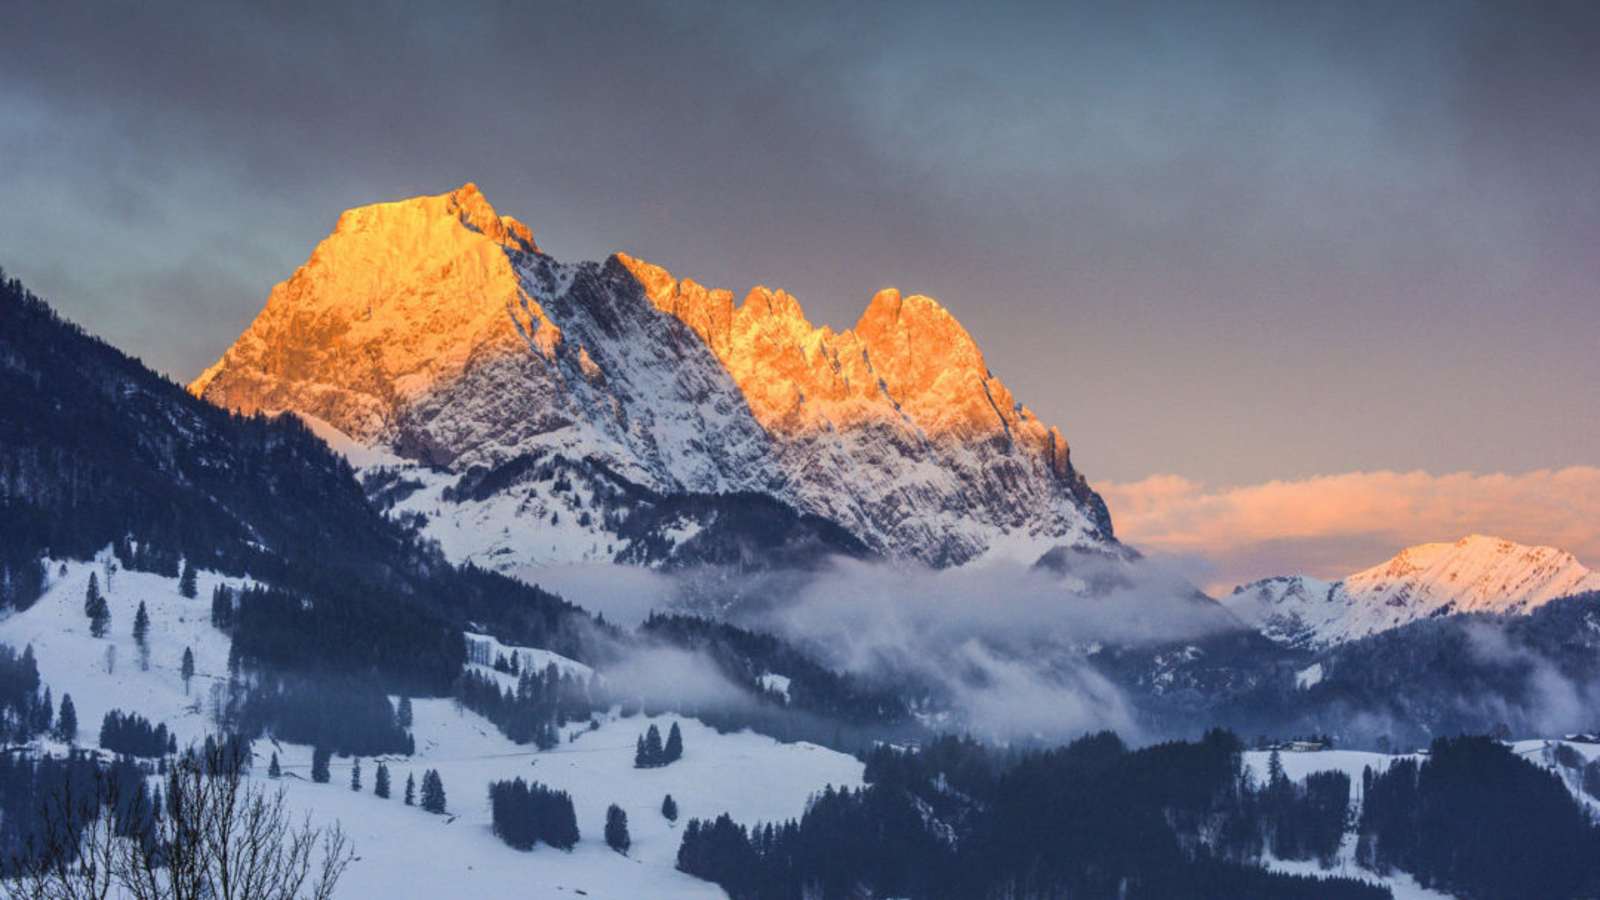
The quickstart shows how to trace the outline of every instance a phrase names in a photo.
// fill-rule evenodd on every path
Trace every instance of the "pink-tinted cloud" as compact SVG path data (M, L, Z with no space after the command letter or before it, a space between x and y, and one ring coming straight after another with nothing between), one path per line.
M1361 472L1217 489L1173 475L1156 475L1137 482L1098 485L1111 510L1117 532L1124 540L1145 551L1195 560L1198 579L1214 592L1261 576L1304 573L1326 578L1342 576L1382 561L1403 547L1431 541L1451 541L1471 533L1488 534L1523 543L1553 546L1567 550L1592 567L1600 567L1600 467L1579 466L1514 474L1493 473Z

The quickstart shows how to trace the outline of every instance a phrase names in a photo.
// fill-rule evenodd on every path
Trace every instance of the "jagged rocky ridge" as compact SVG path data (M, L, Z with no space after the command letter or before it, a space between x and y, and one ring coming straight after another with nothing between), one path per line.
M363 447L390 450L419 486L395 502L397 512L415 514L452 555L507 567L582 559L658 561L618 527L629 506L596 508L599 480L630 484L655 496L757 494L837 525L871 551L944 567L996 553L1030 560L1054 545L1099 546L1115 542L1105 505L1073 467L1061 432L1043 424L992 375L972 337L934 300L888 290L877 293L854 329L813 328L792 296L758 286L742 301L621 253L599 263L562 264L541 252L525 225L497 213L471 184L451 193L350 210L296 273L273 290L264 310L231 348L190 386L194 393L223 407L245 411L293 411L330 426ZM527 475L530 457L572 470L565 493ZM494 494L464 497L457 483L510 467ZM674 527L697 533L707 527L703 504Z
M1221 601L1231 612L1275 641L1292 646L1319 649L1385 631L1421 619L1461 613L1526 614L1555 599L1600 588L1600 575L1589 570L1569 553L1554 548L1523 545L1493 537L1471 535L1453 543L1431 543L1405 549L1386 562L1332 583L1304 576L1276 577L1241 586Z

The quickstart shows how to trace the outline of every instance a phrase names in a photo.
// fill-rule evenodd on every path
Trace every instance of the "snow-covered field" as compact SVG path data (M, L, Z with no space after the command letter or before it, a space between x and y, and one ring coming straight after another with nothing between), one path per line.
M673 716L607 718L595 732L569 726L572 739L545 753L509 742L486 720L446 699L414 700L415 757L387 757L393 782L393 799L382 800L370 793L378 759L362 759L363 792L349 789L351 760L335 758L327 785L309 781L311 747L256 741L256 772L263 782L269 754L278 752L289 803L321 824L338 821L354 840L357 858L341 882L340 896L367 898L432 898L500 895L613 898L721 897L720 888L674 870L680 831L690 818L730 813L743 824L799 817L809 796L827 786L860 786L863 765L852 757L809 744L784 744L747 732L720 735L697 721ZM96 747L101 717L112 708L135 712L175 730L180 744L201 738L209 731L209 685L226 676L228 638L209 624L210 593L221 578L201 572L196 599L182 598L176 580L143 573L116 572L107 593L113 617L108 638L92 638L81 606L90 571L106 576L100 564L68 563L64 577L52 563L52 586L34 607L0 620L0 642L35 648L42 677L57 698L70 692L79 713L81 746ZM487 784L519 776L566 790L572 795L583 840L569 853L542 846L528 853L508 848L491 833ZM682 726L685 750L682 760L662 769L633 769L635 740L652 721L665 731L674 720ZM449 816L431 815L400 800L408 773L420 781L426 769L438 769L448 797ZM615 802L627 812L633 846L627 857L609 850L601 839L606 807ZM142 672L130 628L141 599L151 615L151 669ZM194 649L197 673L187 697L178 671L185 646ZM671 824L658 811L668 792L678 801L679 819ZM577 662L522 649L532 660L585 669ZM105 655L114 646L115 664L108 668Z
M1409 757L1374 752L1336 749L1310 752L1280 752L1280 760L1288 779L1302 782L1310 773L1334 770L1348 774L1352 782L1352 793L1358 793L1362 782L1363 769L1370 767L1376 772L1383 772L1396 760ZM1257 784L1265 782L1270 751L1248 751L1243 754L1245 767Z

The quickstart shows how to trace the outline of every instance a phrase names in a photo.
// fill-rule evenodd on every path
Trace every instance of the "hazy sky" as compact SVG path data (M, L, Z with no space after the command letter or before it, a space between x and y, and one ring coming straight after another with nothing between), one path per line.
M569 261L623 249L706 283L742 291L757 281L792 291L816 322L848 327L877 288L890 285L939 297L976 335L997 375L1068 439L1091 480L1131 482L1162 472L1216 487L1369 470L1508 473L1600 462L1600 4L1339 3L701 5L457 4L453 6L191 5L165 13L122 5L5 3L0 24L0 264L87 326L183 381L218 355L347 207L478 183L498 209L529 222L543 248Z

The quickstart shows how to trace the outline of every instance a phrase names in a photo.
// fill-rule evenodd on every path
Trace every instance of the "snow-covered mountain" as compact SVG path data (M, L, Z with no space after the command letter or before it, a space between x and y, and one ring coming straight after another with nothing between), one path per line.
M639 557L625 528L633 488L654 495L756 493L839 525L875 552L952 566L992 553L1031 560L1054 545L1102 546L1114 540L1106 506L1074 468L1061 432L1044 424L992 374L974 340L939 302L886 289L875 295L853 330L813 327L793 296L758 286L741 301L620 253L600 263L562 264L540 251L526 225L498 214L470 183L455 192L348 210L300 269L273 290L263 311L232 347L191 385L192 392L221 406L246 411L296 411L348 437L358 449L390 451L411 468L400 479L412 487L390 498L398 512L416 514L453 555L499 566ZM677 532L699 532L708 522L682 520Z
M1388 561L1332 583L1304 576L1274 577L1239 586L1222 601L1231 612L1269 637L1288 645L1321 648L1394 628L1422 618L1462 613L1524 614L1554 599L1600 588L1600 573L1591 572L1569 553L1555 548L1523 545L1493 537L1472 534L1453 543L1429 543L1405 549Z

